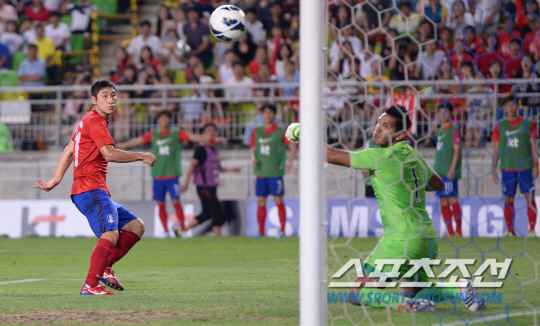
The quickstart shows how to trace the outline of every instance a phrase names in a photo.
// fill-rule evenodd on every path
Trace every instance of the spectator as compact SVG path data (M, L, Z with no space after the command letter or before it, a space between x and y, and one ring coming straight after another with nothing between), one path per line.
M449 57L452 49L453 49L452 35L452 31L450 28L446 27L442 27L439 32L438 37L438 50L444 51L445 55L445 56Z
M5 28L5 24L10 21L17 21L18 17L17 12L15 8L9 4L7 4L5 0L0 0L0 33L4 32Z
M340 48L340 54L338 63L332 67L332 71L341 78L345 78L352 73L352 63L357 57L353 55L353 52L351 44L349 41L345 41Z
M152 53L155 57L158 54L161 47L161 43L159 38L155 36L150 34L151 30L151 23L147 20L145 20L140 23L140 34L131 40L126 50L130 54L132 58L135 63L140 63L140 57L141 51L145 46L149 46L152 51Z
M199 80L199 84L204 85L211 85L215 83L214 79L211 76L207 75L203 63L195 65L194 70L194 76ZM223 117L223 107L221 102L215 100L216 97L214 89L208 89L204 94L209 98L215 99L207 102L210 106L210 110L214 107L220 117Z
M339 5L337 9L337 15L336 13L337 20L335 26L345 26L347 21L348 22L350 23L351 19L351 15L349 7L345 5Z
M438 69L443 63L447 59L443 51L437 50L437 46L435 41L425 44L425 51L420 52L418 57L416 66L415 71L415 78L420 79L427 80L434 79Z
M421 21L416 33L415 32L415 37L422 43L427 42L432 36L434 34L433 25L431 22L426 19L425 19Z
M516 87L516 93L524 93L525 96L521 97L520 96L521 104L526 110L528 118L537 118L540 111L540 97L534 93L539 93L539 86L535 83L525 83ZM530 57L526 56L522 58L520 70L518 73L517 78L522 78L529 79L538 78L538 74L532 71L532 65L530 61ZM533 78L533 73L535 75Z
M47 66L47 73L49 80L50 85L59 85L58 74L58 70L56 54L56 47L53 41L49 38L45 36L44 31L44 27L42 23L37 23L35 29L36 35L36 39L33 43L37 46L38 52L38 57L46 62Z
M177 33L176 29L172 28L168 28L170 29L166 30L164 35L161 39L161 43L164 48L165 44L172 42L172 43L176 44L180 39Z
M201 59L205 66L208 66L212 58L212 45L210 41L209 30L208 25L199 18L199 13L195 7L190 7L188 10L188 22L185 23L183 29L183 34L185 35L187 44L191 47L191 54L195 54Z
M407 33L411 35L415 33L419 26L421 18L420 16L412 11L412 6L410 2L405 0L399 2L399 12L392 17L389 23L389 28L397 30L400 35Z
M396 42L395 46L397 54L390 57L388 67L390 70L390 80L408 80L408 76L413 74L412 56L410 46L410 42L406 39L401 39Z
M187 67L185 76L186 80L188 80L192 77L194 76L194 68L198 65L200 64L204 66L203 62L201 60L198 56L194 55L190 55L188 59L188 67Z
M35 31L34 27L33 22L30 18L26 17L25 16L22 23L20 28L20 32L22 35L27 45L32 43L35 41L36 37Z
M240 61L241 61L245 64L243 65L247 65L254 59L257 48L257 45L252 42L251 35L248 31L236 42L234 42L232 49L236 54Z
M51 13L59 10L61 5L65 0L44 0L44 7L48 9Z
M465 5L462 0L456 0L452 6L452 15L450 15L447 26L454 31L454 39L465 39L464 31L467 26L475 26L473 15L469 12L466 11Z
M468 104L469 118L467 123L466 144L467 147L476 147L481 144L483 133L490 126L493 109L488 99L478 100L474 97L468 98L467 94L482 93L486 92L484 85L473 86L469 85L461 85L461 90L465 97ZM463 81L468 81L481 80L474 72L474 65L471 61L467 60L460 63L460 75L458 78Z
M245 99L251 97L253 81L252 79L244 75L244 64L240 61L235 61L233 65L233 72L234 76L224 81L223 85L226 86L245 85L242 87L226 88L226 97L232 102L238 103L239 102L245 102Z
M138 73L136 68L135 65L128 64L123 67L123 72L118 82L118 85L134 85L138 80Z
M266 24L267 29L273 26L279 26L284 30L288 29L290 24L289 21L284 18L282 12L282 6L280 2L281 1L276 1L270 4L270 11L271 15L270 19Z
M478 49L477 49L475 58L478 69L480 71L485 75L488 74L490 64L494 61L499 61L500 57L495 50L497 47L498 38L491 34L486 37L484 42L484 46Z
M275 75L280 76L284 75L285 73L285 63L289 61L290 61L294 62L292 49L290 45L286 43L281 45L277 55L277 59L275 62L274 69Z
M519 31L511 30L511 25L512 21L510 16L505 16L504 22L503 24L503 28L497 31L496 34L498 39L498 43L499 47L497 49L501 56L510 56L510 41L518 36L520 36Z
M162 4L159 8L158 13L157 27L156 36L162 39L166 36L167 31L170 29L175 29L176 27L176 23L172 18L172 17L171 13L169 9L166 5Z
M18 27L16 21L8 21L6 25L6 31L0 34L0 42L5 43L8 48L11 55L21 50L24 43L24 39L17 31Z
M264 62L260 65L258 73L254 78L254 82L257 83L273 83L278 82L278 78L274 75L273 75L271 71L271 67L269 63ZM272 96L271 89L267 88L263 88L259 89L256 89L262 92L261 96L265 97L269 97Z
M116 50L115 55L116 64L111 67L110 76L111 80L114 84L118 84L126 66L130 65L135 67L135 64L130 60L127 52L124 47L119 46Z
M169 112L175 112L179 111L179 104L172 101L167 101L165 109L162 108L162 103L152 103L149 107L149 112L153 113L157 113L165 110ZM172 82L169 76L165 74L161 76L160 80L155 84L164 85L171 85ZM173 90L167 90L167 99L178 99L179 95L177 91ZM157 99L163 99L163 90L159 90L151 93L150 98Z
M45 81L46 73L46 65L45 61L37 57L37 46L31 43L28 47L28 58L22 61L19 68L18 73L18 78L22 85L23 86L43 86Z
M521 42L519 38L515 38L510 41L510 48L509 46L510 51L509 55L503 55L503 59L504 61L503 66L506 73L506 78L513 78L517 73L519 69L522 55L521 48Z
M187 66L184 61L184 54L179 54L176 48L176 43L171 42L167 42L164 47L160 52L159 59L163 67L163 72L169 72L174 73L180 70L186 70Z
M266 49L264 47L260 46L256 49L255 57L248 65L249 70L251 75L254 76L258 75L259 69L262 63L268 63L272 69L270 70L274 71L273 66L268 60L267 55Z
M424 9L424 13L425 17L429 19L430 21L435 23L438 24L447 20L447 12L446 8L442 5L441 4L440 0L430 0L426 5Z
M138 67L138 71L143 71L149 65L153 65L159 74L163 70L163 66L162 66L160 61L153 56L151 48L149 46L145 46L141 49L140 58L140 63Z
M179 39L184 39L185 41L185 36L183 31L183 27L187 21L187 12L185 8L183 7L179 7L175 9L175 19L176 29Z
M233 64L239 59L233 50L227 50L225 54L225 62L220 65L218 72L217 81L218 83L223 82L234 77L233 68Z
M6 44L2 42L0 42L0 69L11 69L11 57L10 52Z
M125 142L131 138L130 128L131 122L131 117L136 111L132 103L130 103L126 100L130 100L131 96L130 92L120 91L118 94L118 101L117 108L114 114L114 118L112 120L114 128L112 128L114 138L116 142Z
M288 60L285 64L285 73L278 77L280 84L299 83L300 79L299 73L296 69L294 62ZM287 102L290 100L292 96L296 94L296 87L282 87L279 92L280 92L280 97L285 97Z
M55 43L56 49L64 51L70 51L71 47L69 41L71 34L70 28L67 24L60 22L60 13L55 11L51 13L50 18L50 24L45 27L45 36L49 38Z
M62 113L62 121L63 125L67 125L68 127L63 128L61 133L63 137L72 137L80 120L88 111L92 110L93 104L88 101L89 91L79 90L71 93ZM92 81L90 73L84 72L77 76L73 84L77 86L86 85L91 85Z
M287 34L289 39L294 40L298 40L299 38L299 10L294 10L291 19L291 23L289 26L288 30L286 30L286 34Z
M452 66L455 71L459 71L460 64L464 61L469 61L474 62L474 59L470 54L466 53L463 40L459 39L454 41L454 49L452 50L453 54L451 55L450 60Z
M160 85L160 77L156 69L153 65L147 65L144 70L140 72L139 77L138 85ZM135 92L136 95L143 98L150 98L154 91L148 90L143 90L139 87Z
M500 7L492 2L494 0L475 0L474 5L475 9L474 18L476 26L483 25L490 32L494 32L498 28L499 16Z
M256 9L256 14L257 20L261 21L266 27L268 21L269 22L272 18L272 15L269 9L270 9L271 1L267 0L261 0L257 2Z
M92 5L88 0L80 0L76 3L72 3L72 0L66 0L61 6L59 11L63 14L69 13L71 17L71 30L72 34L83 34L85 42L85 48L88 48L90 44L91 22L91 16L93 12L97 11L97 7Z
M354 57L360 55L362 50L362 42L359 38L354 35L354 28L352 24L346 22L344 27L346 27L342 29L342 36L340 39L333 42L332 43L329 54L331 61L331 69L335 70L340 60L342 55L348 55ZM349 42L353 51L347 54L343 53L342 48L345 41Z
M26 8L25 12L25 16L31 19L36 22L46 22L49 18L50 14L50 10L44 7L43 2L43 0L32 0L32 4L28 5Z
M211 107L206 102L201 100L206 100L206 95L196 89L191 89L189 94L183 97L185 99L192 99L196 101L182 102L181 104L183 115L183 124L182 129L183 129L189 132L193 132L196 125L200 122L201 118L206 114L209 119L211 115ZM192 77L188 82L189 85L199 85L199 81L196 77Z
M389 10L387 10L383 13L381 13L383 10L388 9L390 5L388 0L368 0L362 5L363 17L363 28L366 33L373 30L386 27L391 18L391 14ZM379 16L381 16L382 21L379 20Z
M248 33L250 33L252 37L252 41L259 46L264 40L264 26L261 22L257 20L256 15L256 9L252 7L245 10L247 24L246 28Z
M332 74L328 74L327 81L328 81L328 85L325 92L325 96L327 109L327 113L328 117L336 122L340 120L340 116L345 108L347 97L347 92L343 89L335 85L337 78Z
M382 60L375 60L371 62L371 71L370 75L366 77L366 80L368 88L368 94L367 98L368 102L372 104L371 106L377 108L381 108L384 104L384 95L390 93L390 87L385 83L389 81L389 78L382 73L384 69ZM370 125L375 126L376 120L379 116L379 112L374 112L376 113L371 115L371 121ZM383 82L386 86L374 86L369 84L375 82Z
M466 29L465 34L465 46L467 51L473 56L475 55L478 49L482 47L483 44L482 39L476 36L476 31L474 27L470 26L469 25Z
M504 77L502 72L502 68L501 63L497 60L492 60L489 65L488 72L486 75L486 79L489 80L498 80ZM511 85L504 83L506 84L499 84L498 87L498 93L507 93L511 90ZM494 83L488 83L490 90L495 90Z
M368 42L368 46L369 46L368 50L361 53L358 57L360 60L360 76L364 79L365 79L370 75L372 71L371 66L372 62L378 60L382 60L382 59L379 55L375 54L374 53L374 43L372 42Z
M284 38L283 29L278 25L274 25L271 29L271 38L268 38L266 42L267 54L270 61L275 62L277 59L277 53L279 49L279 48L282 44L286 43L286 39Z

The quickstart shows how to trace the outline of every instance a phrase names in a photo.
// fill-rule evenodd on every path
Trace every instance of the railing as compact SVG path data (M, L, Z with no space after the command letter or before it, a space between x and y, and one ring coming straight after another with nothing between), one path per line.
M344 110L329 118L328 133L330 140L334 139L355 141L360 138L365 138L365 134L374 124L383 107L388 104L393 95L406 86L414 97L416 114L412 115L415 126L411 132L419 139L432 133L433 120L437 113L434 103L460 99L464 108L453 117L462 127L465 134L470 129L491 130L495 121L503 115L499 100L507 94L497 92L501 84L519 85L534 82L529 79L513 79L511 80L489 81L495 90L472 93L463 93L464 87L485 86L488 81L458 81L454 80L434 81L402 81L358 83L352 82L340 82L328 85L336 85L345 89L359 87L360 95L343 94L330 97L341 97L347 104ZM170 95L180 94L194 90L207 94L209 90L228 92L247 87L234 85L150 85L118 86L119 98L116 113L112 116L110 126L111 133L117 141L138 136L155 126L154 114L172 103L179 107L186 103L205 102L214 107L209 114L204 113L194 119L184 119L177 109L173 110L173 124L192 132L198 132L204 123L212 121L218 125L220 134L233 142L242 142L253 126L261 121L257 109L263 103L273 103L282 108L287 102L288 98L277 96L278 89L285 87L300 87L297 83L253 84L252 89L263 90L267 96L253 96L234 99L226 97L188 98ZM6 124L12 133L15 148L32 149L51 147L60 148L68 143L80 116L69 115L66 109L66 104L91 104L88 86L45 86L41 87L0 87L0 93L21 94L20 98L25 99L27 94L34 94L27 100L0 103L0 121ZM8 115L3 108L10 103L12 108L14 103L32 107L28 117L24 113ZM278 122L289 123L295 119L295 112L278 112ZM150 97L122 98L125 92L135 93L150 92L154 94ZM455 93L443 94L436 89L443 86L456 87L461 92ZM517 93L518 97L540 98L540 93ZM83 91L87 94L81 99L73 99L73 92ZM368 87L380 88L382 92L377 95L369 94ZM370 103L361 108L351 104L366 101ZM226 108L222 111L215 109L218 103ZM528 108L527 113L536 113L537 108ZM482 119L475 116L478 112L486 113ZM535 123L539 123L537 117L533 116Z

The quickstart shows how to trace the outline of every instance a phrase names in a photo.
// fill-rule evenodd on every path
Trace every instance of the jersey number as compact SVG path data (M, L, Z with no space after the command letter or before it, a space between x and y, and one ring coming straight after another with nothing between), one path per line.
M78 132L75 137L75 141L74 152L75 161L74 166L77 167L79 162L78 163L79 153L79 147L81 136L81 132Z
M266 155L269 156L270 154L270 145L261 145L260 148L260 152L262 155Z
M419 188L419 184L417 174L415 168L412 168L412 172L414 179L415 186L416 188L415 193L415 197L416 203L420 203Z
M167 156L170 155L170 147L167 145L163 145L165 146L159 146L159 155Z

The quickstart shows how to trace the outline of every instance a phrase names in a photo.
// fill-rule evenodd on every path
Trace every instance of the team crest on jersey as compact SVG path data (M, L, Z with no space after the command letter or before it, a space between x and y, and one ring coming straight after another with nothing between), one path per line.
M107 217L108 222L112 224L113 222L114 224L114 218L113 214L108 214Z

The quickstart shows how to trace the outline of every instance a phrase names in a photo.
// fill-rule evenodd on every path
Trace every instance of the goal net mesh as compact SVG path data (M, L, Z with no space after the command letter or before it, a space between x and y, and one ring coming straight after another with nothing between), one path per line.
M327 288L326 309L327 325L454 325L482 324L493 325L537 325L540 309L538 268L540 259L540 240L527 236L529 231L528 206L520 191L516 193L514 222L517 237L507 238L502 235L508 230L504 218L505 205L500 182L495 184L492 177L493 142L491 137L497 120L504 117L503 97L515 93L520 114L537 126L540 105L536 75L538 54L532 53L538 27L538 4L523 0L523 9L515 8L515 1L488 1L464 2L449 0L434 1L364 0L327 0L328 10L326 21L327 60L324 105L326 124L324 131L329 145L335 148L357 151L368 148L378 118L392 103L406 106L413 124L407 141L433 167L437 146L453 146L452 142L438 145L438 108L442 107L445 113L458 128L461 139L461 176L458 182L463 237L447 237L448 226L443 219L440 202L433 192L426 192L426 207L438 235L440 266L433 267L433 282L449 280L452 275L465 278L462 272L454 272L444 278L437 278L445 269L446 259L475 259L475 263L467 266L471 276L488 259L495 259L500 263L511 257L512 264L502 288L482 288L477 292L495 296L501 294L499 302L487 303L487 310L472 313L461 303L436 303L435 313L400 313L388 308L373 308L366 305L354 306L336 294L348 292L347 288ZM378 204L375 198L368 198L367 179L362 171L325 164L324 180L327 203L327 251L326 282L353 282L357 272L354 266L341 276L332 277L352 259L366 259L384 233ZM518 35L516 26L523 16L533 33ZM487 269L482 275L485 282L501 281ZM519 56L510 53L515 39L519 40ZM528 78L528 82L513 82L512 78ZM520 76L524 69L530 69L532 73ZM388 292L399 293L399 286ZM514 13L508 4L514 3ZM489 21L488 25L476 23Z

